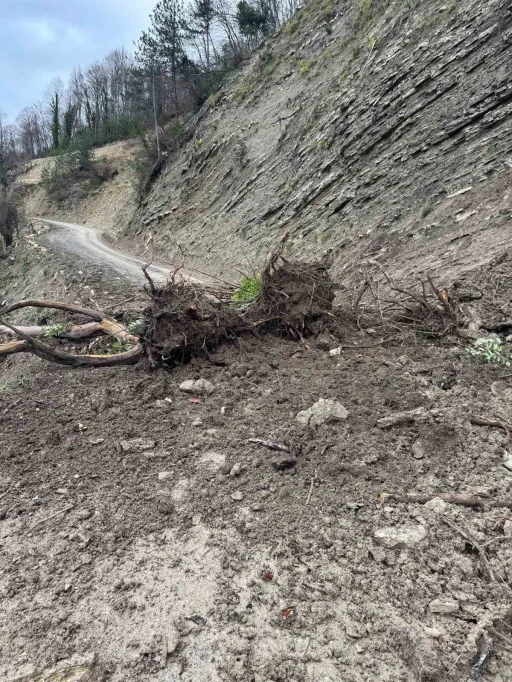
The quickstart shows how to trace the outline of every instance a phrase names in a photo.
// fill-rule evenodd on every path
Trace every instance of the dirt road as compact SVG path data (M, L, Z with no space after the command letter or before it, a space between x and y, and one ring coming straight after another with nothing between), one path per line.
M44 224L60 228L49 235L49 240L60 249L79 256L91 264L108 266L120 274L127 276L131 279L145 281L142 269L148 262L144 260L119 251L105 243L94 229L76 224L37 218ZM171 272L170 268L160 264L152 264L148 269L149 275L156 281L165 281Z

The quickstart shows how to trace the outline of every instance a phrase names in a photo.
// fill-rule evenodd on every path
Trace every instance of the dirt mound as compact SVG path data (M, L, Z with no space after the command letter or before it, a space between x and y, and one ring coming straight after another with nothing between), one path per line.
M267 257L267 263L261 275L253 280L258 291L253 300L240 306L237 302L236 290L231 288L217 289L174 278L163 288L156 288L150 281L151 306L146 310L147 328L144 336L146 352L153 367L160 362L172 365L190 361L192 357L202 356L216 348L224 341L233 341L248 333L272 333L298 339L318 332L332 310L337 288L330 276L326 265L318 262L307 263L296 261L289 261L281 256L284 241Z
M174 279L164 288L153 288L151 292L151 303L145 314L147 325L144 337L146 351L152 365L163 363L172 365L189 362L193 356L203 355L214 349L223 341L234 340L241 329L243 323L234 308L212 294L208 295L203 287Z

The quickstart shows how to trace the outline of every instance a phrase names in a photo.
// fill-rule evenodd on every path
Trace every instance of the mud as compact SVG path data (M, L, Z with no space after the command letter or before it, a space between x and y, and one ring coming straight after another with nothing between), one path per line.
M0 524L2 573L0 586L5 616L0 623L1 679L11 680L77 656L97 655L104 678L114 681L221 680L253 681L374 680L462 680L477 657L480 629L494 639L495 652L485 679L506 682L510 667L510 533L507 509L477 510L448 506L441 512L485 547L494 581L469 543L426 506L381 504L381 492L475 492L495 498L510 498L512 475L501 463L512 447L504 431L470 425L469 414L508 415L512 408L509 370L470 360L460 339L348 351L334 358L324 350L282 338L249 336L175 369L149 372L142 367L79 372L12 358L2 365L2 377L24 376L22 386L12 382L0 395L1 503L7 516ZM348 419L311 429L295 421L296 414L321 398L337 399L349 411ZM201 377L213 382L215 391L199 401L178 390L182 381ZM389 550L374 533L391 528L421 540ZM292 466L281 467L284 454L247 441L254 436L282 444L292 453ZM377 428L377 419L410 410L412 419L388 429ZM510 291L502 270L503 297ZM436 600L450 612L436 612Z

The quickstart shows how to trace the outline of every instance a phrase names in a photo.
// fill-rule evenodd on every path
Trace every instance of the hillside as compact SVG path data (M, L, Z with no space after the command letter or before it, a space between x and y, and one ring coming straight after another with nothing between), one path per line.
M5 615L0 621L0 679L9 682L402 682L509 682L512 665L512 390L510 385L512 356L512 10L504 0L395 0L316 0L304 6L200 111L189 136L140 202L134 187L135 140L98 148L95 160L107 162L117 171L85 196L76 185L64 202L49 202L40 184L43 158L17 175L29 221L10 257L0 261L1 304L34 298L78 304L140 329L145 356L137 365L83 370L46 362L28 352L0 358L0 593ZM290 234L280 265L296 276L275 289L299 317L320 300L323 311L301 326L274 325L274 317L249 317L250 304L243 299L234 316L232 295L215 296L196 279L180 287L180 275L211 276L221 289L249 272L251 285L265 286L264 258L287 230ZM118 337L64 338L83 316L28 307L9 316L10 323L41 326L53 351L119 354ZM141 272L141 263L152 258L155 246L155 291ZM220 343L192 343L204 325ZM157 286L177 266L176 278L164 291ZM318 283L338 286L335 303ZM177 337L181 354L166 352Z
M478 263L473 254L496 255L503 247L510 210L512 127L512 87L510 81L512 50L511 9L500 0L441 2L324 2L308 4L274 41L268 41L241 76L214 99L189 145L173 160L130 225L135 230L143 225L154 230L165 250L177 242L188 249L189 257L221 274L231 272L243 256L256 261L283 230L290 230L298 253L320 253L328 247L337 253L335 271L348 275L368 253L381 253L380 260L405 276L430 269L449 278Z

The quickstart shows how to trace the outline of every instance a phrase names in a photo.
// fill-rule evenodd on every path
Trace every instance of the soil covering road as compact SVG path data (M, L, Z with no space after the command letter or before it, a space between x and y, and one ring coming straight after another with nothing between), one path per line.
M465 681L491 638L494 648L484 680L508 682L512 661L509 646L511 619L510 565L512 561L510 508L512 477L504 463L512 450L506 430L471 424L471 414L493 417L512 414L509 369L473 360L461 338L428 339L413 335L398 336L387 346L349 350L330 356L329 349L364 342L360 332L349 326L335 337L323 334L304 343L271 336L242 338L175 368L150 371L144 367L76 371L43 363L36 358L12 357L1 363L0 420L0 508L0 594L5 614L0 623L0 679L9 681L81 660L92 671L89 679L117 682L318 682ZM64 298L125 315L124 322L142 317L149 301L137 282L99 264L104 248L91 256L87 238L80 257L33 250L31 270L12 270L12 296L33 297L35 286L51 298ZM458 284L484 296L472 303L474 315L489 323L511 313L510 254L504 253L499 261ZM380 493L473 494L504 503L487 509L463 507L438 499L429 504L381 502ZM205 379L197 390L181 390L183 381ZM252 438L282 445L278 451ZM316 404L313 420L303 413ZM119 268L126 257L114 255Z

